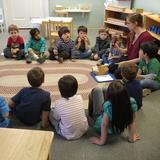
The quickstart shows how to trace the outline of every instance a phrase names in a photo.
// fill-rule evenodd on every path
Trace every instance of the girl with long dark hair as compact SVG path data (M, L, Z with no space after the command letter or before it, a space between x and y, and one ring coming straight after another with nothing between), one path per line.
M103 114L98 117L96 121L95 126L96 131L100 132L101 134L102 135L98 138L99 137L93 137L91 138L91 142L95 144L102 145L106 143L107 137L107 133L109 134L118 133L122 133L127 127L129 132L128 141L130 142L134 142L139 139L139 138L135 132L135 113L137 110L137 106L136 101L132 98L129 97L127 90L124 84L120 81L114 81L108 87L105 99L108 99L104 102L103 107Z

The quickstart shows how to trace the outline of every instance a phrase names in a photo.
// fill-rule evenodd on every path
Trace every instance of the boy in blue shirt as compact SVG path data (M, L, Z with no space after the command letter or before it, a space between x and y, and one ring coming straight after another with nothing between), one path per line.
M20 90L15 96L11 98L9 102L9 106L13 111L13 112L18 119L23 123L30 126L34 125L40 121L41 119L42 123L41 126L45 128L48 127L48 117L50 109L51 102L50 93L40 88L40 87L44 81L44 74L43 70L39 67L36 67L32 69L27 73L28 82L30 83L31 87L26 87Z
M40 64L45 62L45 56L46 58L45 52L46 46L46 42L44 38L40 36L40 31L38 30L40 29L34 28L30 30L30 33L31 37L27 43L26 42L25 51L26 63L32 63L32 60L36 60L39 64L40 62Z

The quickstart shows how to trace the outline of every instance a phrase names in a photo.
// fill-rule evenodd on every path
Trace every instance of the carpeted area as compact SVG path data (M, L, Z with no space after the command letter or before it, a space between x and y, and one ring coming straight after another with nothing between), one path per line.
M95 134L94 130L90 127L87 133L81 138L77 140L73 141L67 141L56 135L53 142L52 153L52 159L55 160L103 160L107 159L116 160L155 160L159 160L160 154L160 138L159 140L160 126L159 124L160 120L160 105L159 103L160 91L157 91L144 98L143 106L141 110L137 114L136 121L137 127L137 131L141 138L141 140L133 144L127 142L127 131L123 132L125 133L121 135L108 136L108 141L106 145L101 147L94 145L89 142L89 138ZM4 96L8 99L19 91L23 86L29 86L27 81L26 74L29 69L35 66L39 66L42 67L46 75L45 79L45 83L43 84L43 88L51 92L52 98L52 102L59 97L59 94L57 86L57 82L59 78L65 74L73 74L78 80L79 84L79 88L78 93L82 95L85 101L85 109L87 106L88 94L92 88L98 85L90 76L91 66L96 63L91 61L85 60L79 60L76 62L67 61L61 64L55 61L48 61L44 64L40 65L35 62L32 64L27 65L24 61L7 60L1 59L0 64L0 94ZM14 127L21 128L35 129L39 129L39 126L28 127L22 126L22 124L16 121L15 122Z
M60 64L56 61L51 61L47 60L44 64L41 65L34 62L31 64L26 64L25 61L7 60L5 60L0 62L0 95L2 95L7 99L8 99L14 95L22 88L26 86L30 86L27 80L27 75L26 77L28 70L29 70L34 67L37 66L41 67L44 71L45 73L45 81L42 85L42 88L50 92L51 94L52 102L61 96L58 90L58 80L64 75L71 74L69 75L74 75L78 81L79 84L78 93L82 95L85 102L88 98L88 94L92 88L96 86L97 84L90 75L91 67L96 63L91 61L83 60L77 60L76 62L72 62L68 60L61 64Z

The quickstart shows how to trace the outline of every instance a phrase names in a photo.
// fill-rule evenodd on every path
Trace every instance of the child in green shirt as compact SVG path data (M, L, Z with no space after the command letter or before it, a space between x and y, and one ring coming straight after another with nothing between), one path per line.
M159 62L155 57L158 51L158 46L153 42L145 42L140 46L140 50L139 52L141 60L140 59L139 65L138 76L140 79L140 83L143 89L150 89L151 91L160 89L160 64Z

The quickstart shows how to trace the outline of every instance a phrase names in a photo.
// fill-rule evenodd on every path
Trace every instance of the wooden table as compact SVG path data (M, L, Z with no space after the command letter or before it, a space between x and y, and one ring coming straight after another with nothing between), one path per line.
M14 129L0 128L0 159L3 160L50 160L51 158L51 147L54 135L54 133L53 132L45 131L30 130L18 129Z

